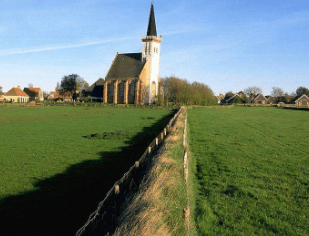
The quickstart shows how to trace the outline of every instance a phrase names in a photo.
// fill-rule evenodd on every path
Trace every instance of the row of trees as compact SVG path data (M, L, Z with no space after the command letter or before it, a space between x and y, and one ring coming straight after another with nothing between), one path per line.
M178 105L206 105L217 104L217 99L214 95L211 89L206 85L202 83L196 82L191 83L184 79L173 76L169 77L161 78L162 95L158 96L157 101L157 105L166 105L172 103Z

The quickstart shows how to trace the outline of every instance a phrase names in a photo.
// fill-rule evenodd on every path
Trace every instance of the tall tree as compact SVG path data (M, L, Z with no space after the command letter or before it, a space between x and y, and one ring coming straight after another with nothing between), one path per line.
M245 89L244 88L244 93L249 97L253 95L254 96L258 94L262 93L262 89L261 88L256 86L251 86L253 87L249 87Z
M277 87L272 87L272 91L271 94L273 98L274 96L274 98L276 102L276 103L281 102L282 102L284 94L284 92L281 88Z
M304 94L308 96L309 96L309 89L305 87L301 86L302 87L298 87L296 91L296 93L299 97L300 96Z
M60 89L59 93L64 95L66 93L70 93L70 94L74 101L75 101L77 96L76 93L78 85L78 81L80 78L80 76L76 74L70 74L72 75L65 76L62 78L61 85L60 84L61 90Z
M2 92L3 89L1 85L0 88L0 94L3 94L3 90Z

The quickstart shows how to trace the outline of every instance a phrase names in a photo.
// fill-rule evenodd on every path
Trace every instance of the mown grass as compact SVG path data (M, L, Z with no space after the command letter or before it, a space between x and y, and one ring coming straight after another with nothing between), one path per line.
M197 192L196 220L198 229L200 235L309 235L309 220L308 216L309 204L309 112L258 107L218 107L216 108L193 109L188 111L188 117L190 128L189 139L191 154L196 160L197 171L196 175L199 186Z
M174 112L170 110L158 109L126 109L104 108L58 107L0 107L0 129L1 135L0 160L0 195L1 235L73 235L86 221L88 217L96 208L99 201L103 200L107 191L141 155L147 146L152 140L165 126ZM101 137L94 135L101 133Z

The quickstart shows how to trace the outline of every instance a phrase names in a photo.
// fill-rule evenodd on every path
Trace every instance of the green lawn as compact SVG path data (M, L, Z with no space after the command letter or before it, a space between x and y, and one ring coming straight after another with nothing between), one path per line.
M0 107L0 131L1 135L0 158L0 213L1 235L73 235L86 221L91 212L95 210L99 201L103 200L104 196L115 181L119 179L140 156L151 141L163 128L174 113L170 110L158 109L128 109L106 108L58 107ZM88 138L98 133L101 137Z
M218 107L188 110L189 134L189 140L191 156L196 159L196 176L198 184L197 197L196 219L199 235L309 235L309 112L292 110L286 110L268 107Z

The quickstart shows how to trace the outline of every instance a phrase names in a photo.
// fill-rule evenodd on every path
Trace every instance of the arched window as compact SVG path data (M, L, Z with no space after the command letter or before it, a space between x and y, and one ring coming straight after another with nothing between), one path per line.
M129 96L133 96L134 98L135 94L135 88L136 84L135 81L132 81L130 84L129 92Z
M108 94L107 94L108 96L108 103L113 103L114 93L114 82L112 82L108 84L108 92L107 90Z

